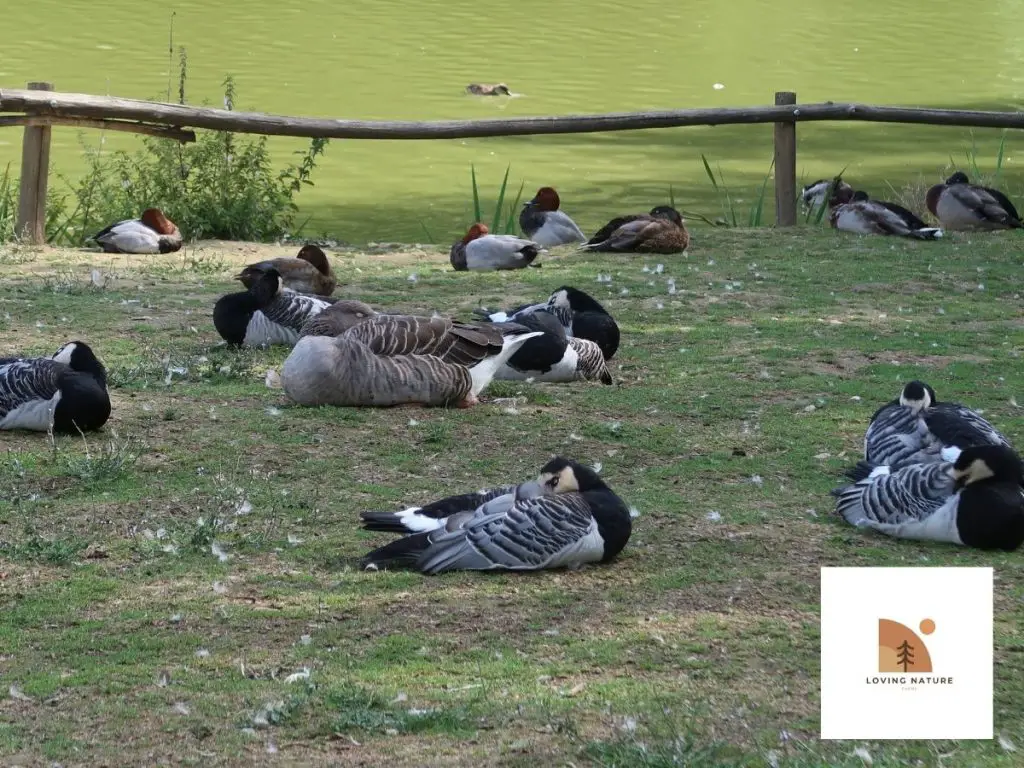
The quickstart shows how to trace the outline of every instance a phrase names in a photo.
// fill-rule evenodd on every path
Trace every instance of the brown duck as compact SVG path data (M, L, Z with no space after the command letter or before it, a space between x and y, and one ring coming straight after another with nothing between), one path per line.
M281 276L285 287L296 292L330 297L337 285L326 255L317 245L305 244L295 258L282 257L248 265L235 278L243 283L248 289L262 275L274 268Z
M681 215L677 210L669 206L654 207L649 214L635 214L618 217L607 224L584 245L581 249L602 252L629 252L671 254L683 252L689 245L689 235Z

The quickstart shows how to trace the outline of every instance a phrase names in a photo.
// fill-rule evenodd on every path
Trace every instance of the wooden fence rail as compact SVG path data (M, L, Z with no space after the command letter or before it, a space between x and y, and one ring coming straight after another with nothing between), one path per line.
M679 127L774 123L774 164L777 225L790 227L796 223L796 123L808 121L850 121L1024 129L1024 112L1007 112L876 106L850 103L797 104L795 92L777 92L773 106L738 108L691 109L549 117L431 121L377 121L293 117L170 104L104 96L53 92L50 83L31 83L28 89L0 89L0 113L18 113L16 117L0 117L0 125L25 125L18 233L33 242L42 242L41 228L45 217L45 195L50 125L75 125L141 133L192 142L195 134L188 127L230 132L312 138L418 140L585 133ZM39 169L37 181L32 168Z

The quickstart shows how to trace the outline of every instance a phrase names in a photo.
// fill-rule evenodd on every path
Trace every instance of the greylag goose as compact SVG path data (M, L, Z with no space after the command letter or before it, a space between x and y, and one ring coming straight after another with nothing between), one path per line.
M449 511L445 516L437 518L438 528L404 537L371 552L362 559L362 566L367 569L410 568L429 575L458 570L497 570L530 571L560 568L576 569L588 563L609 562L623 550L631 534L631 516L625 504L593 470L566 458L556 456L543 467L536 481L524 483L510 492L494 497L472 510ZM416 521L422 524L431 519L424 516Z
M0 431L17 429L71 433L84 432L98 429L105 424L111 414L111 405L106 386L106 371L89 346L80 340L64 344L51 358L0 358Z
M281 382L288 396L301 405L371 406L384 407L409 404L468 407L478 403L478 396L491 381L497 369L528 340L541 334L516 324L460 323L447 318L376 314L365 319L359 318L347 330L336 336L305 335L301 338L284 364L281 373Z

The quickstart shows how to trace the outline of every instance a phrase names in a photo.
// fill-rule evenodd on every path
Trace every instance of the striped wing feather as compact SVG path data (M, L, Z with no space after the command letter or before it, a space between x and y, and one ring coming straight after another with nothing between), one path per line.
M9 359L0 359L0 418L26 403L36 400L49 400L57 393L60 375L69 369L65 364L43 358L33 359Z

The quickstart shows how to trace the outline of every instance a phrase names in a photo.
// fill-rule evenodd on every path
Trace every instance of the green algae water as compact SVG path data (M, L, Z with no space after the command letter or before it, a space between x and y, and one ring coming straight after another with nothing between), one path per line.
M801 101L839 101L998 109L1018 108L1024 98L1024 18L1020 4L1004 0L937 3L915 0L837 4L787 0L690 0L686 2L488 2L394 0L185 0L164 4L108 0L40 0L8 4L3 17L7 34L0 56L0 87L22 87L30 80L52 81L59 90L159 100L177 99L177 52L168 55L173 12L173 46L188 48L188 102L220 105L225 74L236 78L237 108L289 115L374 119L435 119L557 115L632 110L770 104L775 90L796 90ZM431 141L332 141L308 188L298 198L308 235L329 234L347 242L390 241L449 243L472 218L470 163L475 164L487 219L507 165L514 190L523 182L527 198L539 185L554 185L584 231L591 232L612 215L666 202L671 185L678 207L716 218L723 213L700 158L702 152L723 176L744 220L771 162L771 126L734 126L563 136ZM966 165L965 150L974 145L982 170L994 171L1001 131L831 122L798 127L798 174L807 181L846 169L845 178L879 196L939 179L951 162ZM53 131L52 170L72 180L83 171L82 142L99 146L100 132L61 128ZM1024 136L1010 132L1001 185L1019 199ZM0 130L0 165L19 166L21 129ZM514 97L471 97L464 88L471 83L508 83ZM308 142L274 137L270 146L283 164ZM138 147L134 136L106 133L103 151Z

